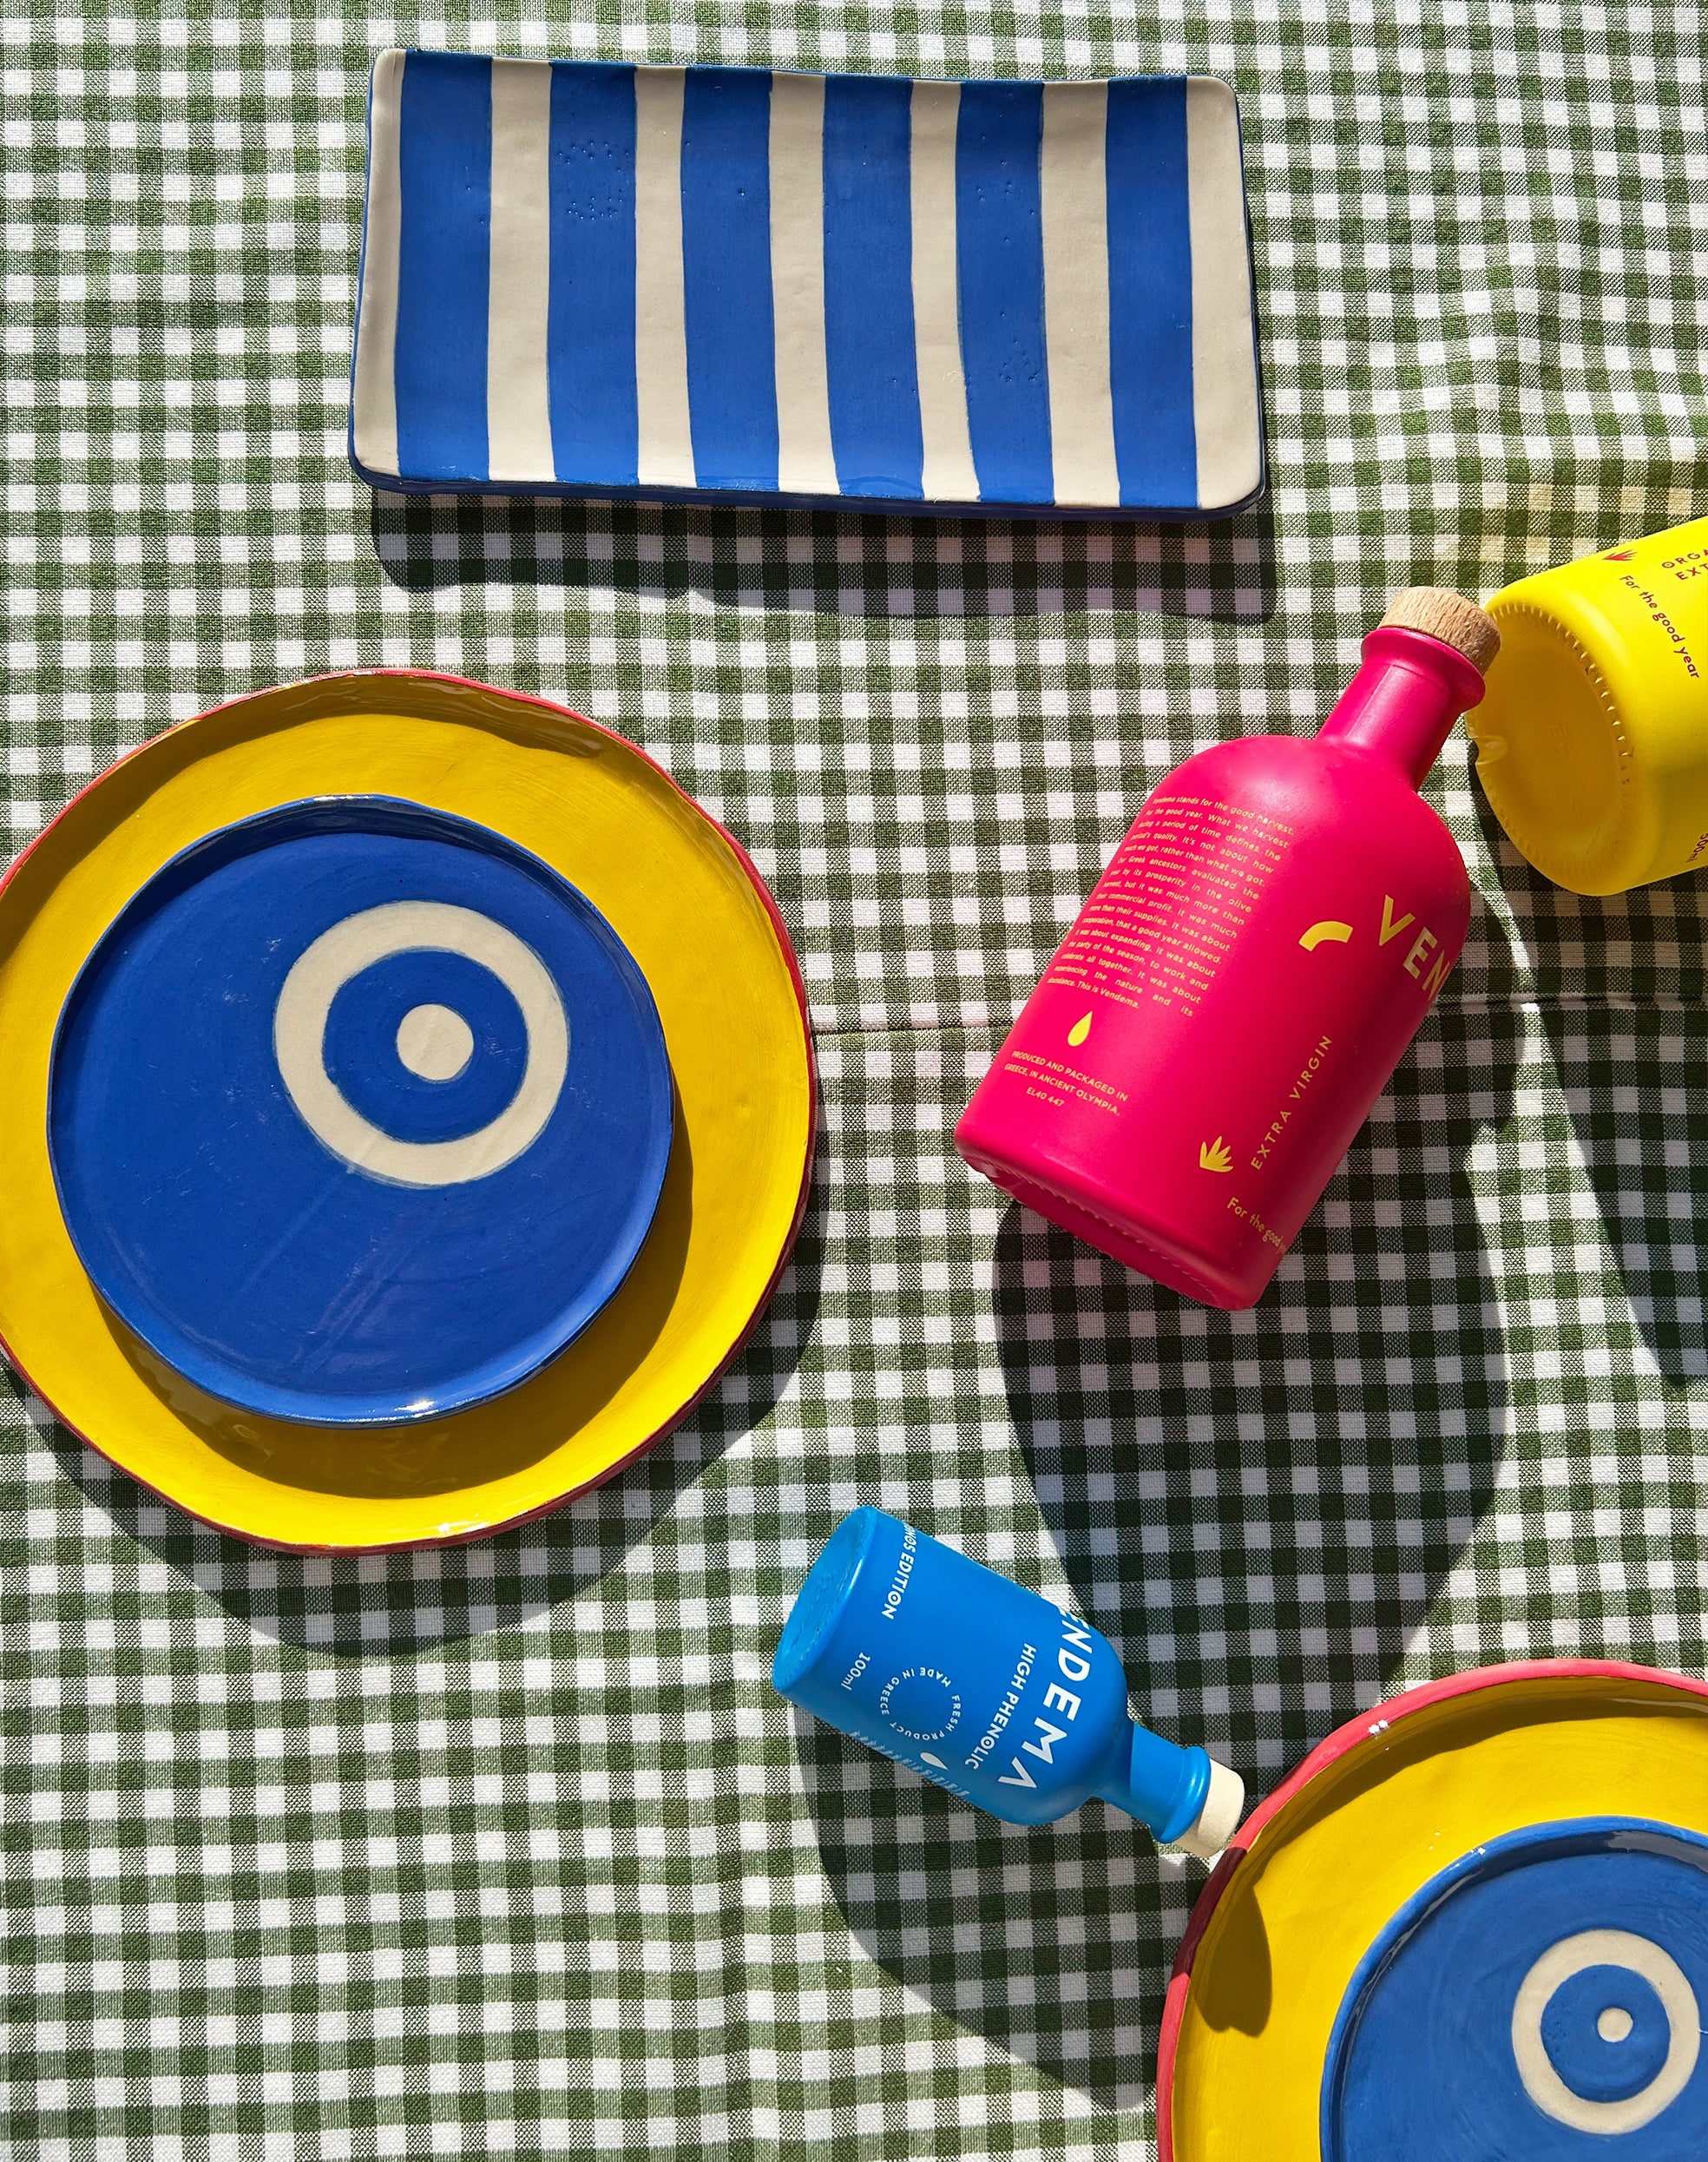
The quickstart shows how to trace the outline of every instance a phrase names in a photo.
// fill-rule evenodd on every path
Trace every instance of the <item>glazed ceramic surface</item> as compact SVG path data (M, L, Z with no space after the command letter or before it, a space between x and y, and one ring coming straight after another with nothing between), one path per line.
M332 678L255 694L172 730L111 769L53 823L0 889L0 1118L8 1206L0 1212L0 1333L11 1357L59 1416L138 1478L216 1525L280 1546L356 1550L472 1536L535 1513L608 1475L674 1423L717 1375L761 1306L788 1251L804 1205L814 1120L811 1054L794 956L769 897L739 848L634 746L559 707L444 678L379 674ZM102 1302L79 1259L58 1208L46 1142L49 1051L56 1018L82 967L121 912L175 858L220 830L301 800L308 787L332 795L397 797L500 835L586 897L651 988L675 1087L673 1139L652 1227L622 1285L569 1347L503 1397L454 1413L371 1429L299 1423L236 1409L180 1375Z
M490 830L407 803L354 797L287 805L217 831L173 860L127 906L77 977L56 1035L49 1087L49 1150L68 1230L102 1297L160 1358L214 1396L266 1415L328 1424L383 1424L443 1415L515 1387L577 1336L621 1283L651 1225L669 1154L672 1086L663 1037L646 982L608 924L565 879Z
M1575 2162L1589 2134L1632 2162L1698 2162L1708 2143L1708 2063L1701 2047L1708 1992L1708 1839L1635 1818L1540 1826L1480 1845L1425 1886L1381 1933L1348 1988L1330 2041L1324 2079L1322 2143L1324 2162L1460 2162L1468 2155L1526 2157L1527 2162Z
M1702 1856L1708 1830L1708 1686L1639 1669L1565 1661L1460 1676L1390 1701L1332 1735L1244 1827L1199 1899L1170 1986L1157 2079L1162 2162L1549 2162L1557 2155L1658 2162L1701 2149L1701 2065L1668 2096L1649 2060L1687 2011L1670 1977L1678 1968L1698 2007L1708 2009ZM1586 2105L1660 2094L1662 2108L1619 2131L1606 2116L1593 2136L1568 2120ZM1426 2094L1458 2035L1464 2043L1457 2100ZM1593 2032L1603 2011L1631 2017L1629 2058ZM1475 2140L1429 2144L1462 2104ZM1348 2118L1335 2073L1383 2117Z
M1151 516L1225 514L1246 503L1263 485L1262 430L1238 112L1227 86L1209 78L1159 77L1087 83L947 82L389 52L376 61L351 438L356 470L376 486L788 498L899 510L1106 510Z

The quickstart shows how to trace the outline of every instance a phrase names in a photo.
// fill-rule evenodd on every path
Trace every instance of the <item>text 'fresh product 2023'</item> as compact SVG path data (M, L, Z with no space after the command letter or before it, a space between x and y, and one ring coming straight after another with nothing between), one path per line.
M1484 612L1455 594L1421 588L1401 595L1363 643L1363 664L1314 739L1253 737L1215 746L1185 762L1153 792L1031 997L956 1128L956 1145L969 1163L1033 1208L1133 1269L1206 1304L1244 1309L1260 1296L1425 1016L1462 946L1469 920L1469 884L1457 844L1417 792L1459 713L1477 703L1499 634Z

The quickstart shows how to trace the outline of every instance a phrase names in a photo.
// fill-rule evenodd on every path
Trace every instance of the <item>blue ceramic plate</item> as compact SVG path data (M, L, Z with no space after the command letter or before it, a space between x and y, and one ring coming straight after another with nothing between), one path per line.
M1260 402L1238 112L1228 87L1211 78L1153 77L1078 83L981 82L489 59L470 55L388 51L375 62L351 437L355 468L373 486L783 501L895 511L1199 517L1238 510L1264 485Z
M1322 2151L1326 2162L1699 2162L1708 2149L1708 1839L1666 1826L1633 1820L1603 1819L1540 1825L1489 1842L1434 1878L1392 1919L1352 1977L1329 2045L1323 2091Z
M92 952L67 999L54 1041L48 1140L60 1204L79 1257L107 1304L169 1365L214 1396L259 1413L323 1425L364 1426L440 1416L516 1387L569 1343L614 1293L647 1235L671 1148L672 1083L662 1033L647 984L611 927L584 897L536 858L481 825L400 800L358 796L290 805L220 830L177 857L137 892Z

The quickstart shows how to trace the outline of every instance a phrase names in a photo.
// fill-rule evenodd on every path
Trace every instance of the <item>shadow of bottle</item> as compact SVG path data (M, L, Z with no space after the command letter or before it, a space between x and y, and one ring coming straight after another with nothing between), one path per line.
M1510 950L1498 920L1479 909L1462 967L1266 1297L1247 1315L1214 1313L1164 1291L1012 1204L995 1242L992 1286L997 1357L1015 1434L1078 1609L1111 1637L1127 1667L1138 1712L1180 1741L1201 1741L1245 1774L1252 1799L1333 1727L1380 1696L1490 1502L1509 1407L1495 1287L1468 1160L1483 1132L1509 1117L1525 1029ZM796 1735L827 1876L853 1935L877 1965L944 2017L1076 2089L1102 2109L1142 2110L1148 2099L1168 1973L1199 1876L1194 1864L1157 1855L1143 1830L1102 1804L1034 1832L1003 1827L802 1717Z
M827 1879L852 1937L877 1967L942 2018L1078 2092L1103 2111L1142 2111L1152 2090L1166 1976L1203 1870L1183 1857L1159 1858L1146 1830L1120 1810L1095 1800L1057 1824L1027 1829L1001 1823L799 1712L792 1712L793 1737Z
M1008 1403L1043 1513L1084 1611L1121 1649L1141 1714L1227 1757L1256 1791L1385 1690L1490 1502L1510 1406L1494 1276L1468 1162L1482 1133L1510 1118L1525 1027L1510 948L1497 918L1479 906L1462 964L1265 1296L1248 1313L1227 1314L1193 1304L1111 1263L1015 1205L996 1241L994 1298Z
M1630 1310L1631 1322L1667 1388L1677 1392L1708 1377L1708 1330L1705 1329L1703 1281L1708 1257L1698 1224L1708 1186L1708 1147L1693 1111L1708 1061L1708 884L1696 873L1611 897L1581 897L1554 885L1517 854L1479 789L1477 812L1524 948L1525 971L1547 1035L1573 1140ZM1620 1334L1620 1317L1608 1317L1609 1337Z

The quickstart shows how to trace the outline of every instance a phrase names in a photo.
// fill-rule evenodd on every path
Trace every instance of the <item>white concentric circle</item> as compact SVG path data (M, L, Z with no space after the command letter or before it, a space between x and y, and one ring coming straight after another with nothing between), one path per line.
M273 1043L279 1068L293 1104L319 1140L344 1162L376 1179L423 1188L465 1183L488 1176L514 1160L536 1140L555 1109L567 1070L569 1032L561 996L552 976L531 949L505 927L477 911L449 904L406 900L354 913L316 938L292 965L281 990L274 1015ZM528 1048L522 1080L515 1097L499 1115L470 1134L446 1141L415 1142L393 1138L358 1112L327 1074L324 1036L332 1003L345 982L374 963L397 953L423 950L452 951L492 971L512 994L524 1018Z
M1686 2086L1696 2067L1701 2040L1701 2019L1696 1998L1685 1975L1668 1953L1647 1938L1623 1930L1597 1929L1575 1934L1557 1942L1532 1965L1518 1991L1512 2020L1512 2047L1526 2093L1550 2118L1573 2129L1602 2136L1639 2130L1660 2114ZM1600 1966L1621 1967L1647 1982L1659 1998L1668 2021L1669 2054L1654 2078L1638 2093L1620 2100L1598 2101L1580 2096L1562 2080L1547 2056L1541 2035L1541 2021L1549 2001L1564 1982L1586 1969Z

